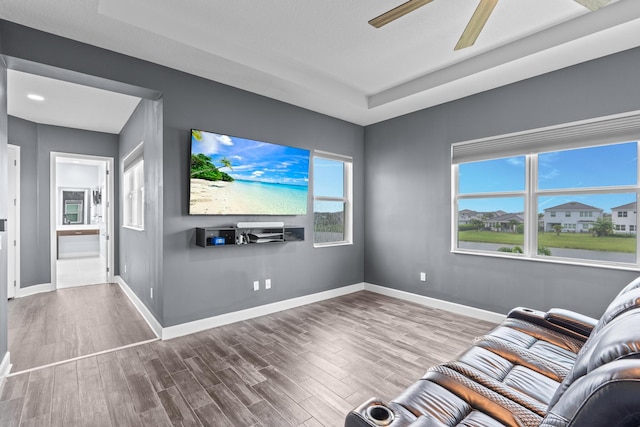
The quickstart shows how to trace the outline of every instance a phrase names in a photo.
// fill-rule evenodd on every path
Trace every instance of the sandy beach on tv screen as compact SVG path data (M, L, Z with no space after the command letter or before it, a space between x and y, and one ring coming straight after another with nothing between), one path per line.
M307 188L247 181L238 181L230 182L206 180L191 178L190 214L212 215L253 214L288 215L305 214L307 202Z

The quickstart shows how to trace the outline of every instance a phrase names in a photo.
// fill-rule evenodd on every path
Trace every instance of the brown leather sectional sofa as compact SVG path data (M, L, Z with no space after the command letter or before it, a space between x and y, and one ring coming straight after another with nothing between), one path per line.
M518 426L533 427L640 427L640 277L623 289L598 320L568 310L554 309L544 312L523 308L512 309L505 321L485 336L479 338L456 360L430 368L423 377L390 402L386 403L372 399L349 413L345 422L346 427L388 426L393 427L448 427L453 426L476 427Z

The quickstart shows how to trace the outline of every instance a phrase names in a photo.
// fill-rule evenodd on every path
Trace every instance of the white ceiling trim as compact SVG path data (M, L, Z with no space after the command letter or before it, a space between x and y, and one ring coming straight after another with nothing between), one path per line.
M480 92L500 87L576 64L611 54L611 46L615 45L620 52L637 46L637 34L640 34L640 19L607 31L606 34L596 34L567 43L561 46L526 57L440 85L413 95L407 96L396 101L387 103L370 110L369 119L374 123L385 120L391 115L399 111L412 112L442 104L476 94ZM627 40L622 45L619 40Z
M374 108L443 85L516 61L545 52L547 61L526 61L534 67L529 70L528 76L539 75L543 73L593 59L605 54L614 53L613 48L619 51L640 45L640 37L629 37L627 43L621 44L619 37L612 37L615 31L608 35L606 31L629 23L637 30L640 17L640 3L620 2L595 12L584 15L562 24L518 40L432 73L423 76L368 97L368 108ZM566 53L562 46L582 39L588 40L588 43L577 44L571 46L579 52L568 56L559 54L553 51ZM522 70L513 76L518 80L523 80ZM492 77L485 74L484 79Z

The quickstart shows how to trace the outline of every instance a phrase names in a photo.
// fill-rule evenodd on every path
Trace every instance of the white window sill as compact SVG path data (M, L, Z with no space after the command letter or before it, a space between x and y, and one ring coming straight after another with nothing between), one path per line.
M345 241L344 242L340 242L322 243L314 243L314 248L337 247L335 246L346 246L353 245L353 242L349 242Z
M503 253L483 252L477 251L467 251L458 249L454 249L450 252L456 254L491 257L496 258L516 259L526 261L549 263L588 267L601 268L629 271L640 271L640 266L625 264L595 262L591 262L587 260L547 257L525 257L524 255L520 255Z

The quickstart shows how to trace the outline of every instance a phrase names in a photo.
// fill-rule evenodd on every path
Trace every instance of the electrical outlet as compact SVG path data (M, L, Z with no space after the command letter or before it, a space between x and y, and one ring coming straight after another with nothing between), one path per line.
M421 272L420 275L420 281L425 282L427 281L427 277L426 272Z
M255 291L259 291L259 281L254 281L253 284L253 290Z
M153 288L150 288L150 298L153 299Z
M125 263L124 268L124 273L128 272L127 271L127 267Z
M265 289L270 289L271 287L271 279L266 279L265 282Z

